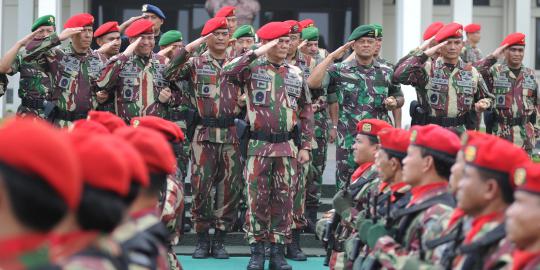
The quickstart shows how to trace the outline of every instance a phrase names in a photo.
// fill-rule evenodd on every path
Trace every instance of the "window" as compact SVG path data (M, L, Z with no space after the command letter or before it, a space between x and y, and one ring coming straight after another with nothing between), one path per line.
M476 6L489 6L490 4L490 0L473 0L473 5Z
M450 0L433 0L433 5L450 5Z

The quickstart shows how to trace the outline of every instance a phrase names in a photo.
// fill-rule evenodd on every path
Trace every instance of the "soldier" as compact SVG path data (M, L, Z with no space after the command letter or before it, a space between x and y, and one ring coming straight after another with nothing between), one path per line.
M176 30L169 30L162 35L159 41L159 46L160 50L158 54L167 57L169 60L173 58L174 54L177 53L181 49L185 47L183 40L183 36L181 32Z
M226 18L229 32L229 37L232 37L232 35L235 31L237 28L238 23L237 22L236 11L236 7L234 6L223 6L219 11L215 13L214 17L222 17Z
M154 41L153 23L149 20L141 19L131 24L126 31L126 34L130 39L131 44L124 52L110 59L97 81L97 85L102 92L106 92L110 95L116 95L115 106L117 115L121 117L124 121L129 122L131 118L138 116L151 115L162 117L166 116L169 106L174 105L179 99L177 93L173 93L169 87L169 83L164 77L164 71L166 64L166 57L153 53Z
M433 123L446 127L454 127L462 131L466 129L475 129L477 125L477 117L476 112L482 112L491 106L491 99L484 81L478 71L471 64L467 64L458 56L463 45L462 36L462 25L455 23L450 23L442 28L436 35L435 39L439 44L424 51L420 51L400 63L395 67L394 80L400 83L414 86L420 99L426 101L422 115L425 121L419 124ZM434 61L428 61L438 50L441 56Z
M39 120L17 119L4 120L0 129L0 172L2 176L0 180L0 197L2 201L0 210L2 217L2 234L0 242L0 269L16 269L39 268L49 264L49 248L45 243L47 239L47 234L58 224L68 211L76 209L80 201L82 186L82 180L80 166L74 149L65 133L55 130L47 124ZM50 170L57 165L62 163L62 169Z
M328 56L329 52L325 49L319 47L319 40L317 40L316 46L317 48L318 56L311 55L311 53L306 52L302 52L304 53L314 57L314 58L319 59L316 61L321 61ZM313 27L317 28L316 27L314 21L311 19L304 19L306 20L299 21L299 22L301 29L305 29ZM304 49L305 47L307 52L307 49L305 46L301 48ZM314 43L311 43L312 47ZM309 45L310 43L308 42L309 43L305 45ZM319 39L321 38L320 36Z
M531 163L526 164L528 165L520 166L515 170L513 179L518 189L514 194L515 200L506 212L506 226L507 238L515 244L516 249L513 253L513 260L512 269L533 270L540 269L540 250L538 243L540 243L540 230L538 227L538 221L540 217L539 201L540 187L540 165Z
M106 60L102 55L90 49L92 39L94 18L91 14L82 13L70 17L64 25L65 30L59 35L54 33L44 39L31 41L26 47L23 57L24 61L32 61L43 58L50 73L54 89L50 92L51 100L55 103L56 107L51 119L60 126L67 126L73 121L87 117L88 111L96 107L98 102L104 102L108 97L106 93L98 92L95 83ZM67 46L54 48L62 41L71 37L71 43Z
M291 234L292 210L292 200L291 187L298 177L298 163L302 164L308 161L312 137L313 116L310 93L300 69L285 62L290 41L290 25L282 22L271 22L260 28L256 34L264 41L262 46L235 59L224 67L224 73L229 79L237 78L239 84L246 86L247 98L247 120L251 126L247 128L249 141L247 152L246 166L244 172L248 187L248 230L247 237L250 244L251 256L247 269L264 269L264 242L270 242L270 269L291 269L284 257L284 245Z
M44 103L46 99L50 99L49 95L52 88L50 76L47 72L47 67L45 59L38 59L32 62L23 61L23 52L20 50L25 47L32 39L40 40L45 38L55 31L55 17L51 15L45 15L37 19L32 26L32 33L16 43L4 56L0 61L0 73L11 75L21 72L18 94L21 99L21 104L17 110L18 115L30 115L34 116L45 117L43 113L44 109Z
M243 184L241 173L240 154L234 119L238 117L241 111L239 104L240 89L222 78L224 64L227 60L226 50L229 38L227 20L223 17L216 17L207 21L201 33L202 37L186 46L169 64L166 71L166 78L171 81L187 79L194 88L183 88L183 94L189 97L192 102L191 106L197 109L197 120L190 120L190 124L196 126L192 137L191 148L193 200L192 213L195 229L197 233L197 245L192 258L206 258L211 254L214 258L225 259L229 258L224 246L224 240L226 235L231 229L236 220L240 200L242 196ZM190 57L192 52L205 40L208 48L201 56ZM215 184L217 189L216 200L217 208L214 212L212 198L208 196ZM215 225L214 238L210 246L209 229Z
M255 31L252 25L242 25L236 29L231 38L234 40L234 57L238 57L245 53L252 48L255 44Z
M336 163L337 161L336 184L339 189L346 183L352 174L355 167L352 155L353 134L357 121L370 118L376 118L390 122L388 111L402 107L404 100L400 89L392 81L393 70L380 64L373 58L376 46L376 29L371 25L362 25L355 29L351 34L348 42L332 53L314 69L308 80L309 87L314 89L323 88L328 88L328 95L329 111L332 122L329 139L331 143L337 138ZM334 64L334 60L340 59L349 47L354 47L355 59Z
M210 15L215 14L217 9L228 5L231 6L233 5L237 8L235 12L237 19L239 25L252 24L255 18L259 13L260 9L260 5L258 0L206 0L205 7Z
M416 255L422 260L431 256L430 251L426 249L422 238L426 235L437 235L441 233L441 229L438 224L446 221L441 217L449 217L455 203L454 199L448 191L448 178L450 174L450 168L460 147L460 141L456 134L437 125L427 125L425 126L413 126L411 134L411 143L407 150L407 155L403 161L403 180L411 186L412 197L405 209L399 210L392 214L393 218L401 220L398 230L391 236L384 236L378 239L373 250L378 264L384 268L393 269L402 269L405 260L398 260L399 256Z
M154 44L158 44L162 34L161 32L161 28L166 18L164 13L156 6L149 4L144 4L141 9L143 15L133 17L119 26L120 33L124 33L131 24L140 19L144 19L149 20L154 24L152 28L154 35ZM122 37L120 51L125 51L131 42L129 37L126 33L126 37ZM160 47L156 46L152 49L154 53L159 53L159 48Z
M469 63L474 63L482 59L482 53L478 47L477 47L481 37L480 35L481 27L479 24L472 23L464 27L466 34L467 39L465 42L463 47L461 51L461 58L464 62Z
M114 21L110 21L105 23L98 27L94 33L94 37L98 46L99 46L98 52L102 53L105 57L105 58L109 59L114 56L118 54L120 49L120 35L118 26L118 22Z
M520 33L514 33L509 35L501 42L501 46L481 62L479 69L483 76L490 91L495 97L495 103L494 108L495 116L493 121L486 121L493 133L500 137L510 141L522 148L531 153L536 145L536 139L540 134L538 92L538 83L537 83L534 70L523 66L523 62L525 42L525 35ZM497 63L498 58L502 53L506 57L503 63Z

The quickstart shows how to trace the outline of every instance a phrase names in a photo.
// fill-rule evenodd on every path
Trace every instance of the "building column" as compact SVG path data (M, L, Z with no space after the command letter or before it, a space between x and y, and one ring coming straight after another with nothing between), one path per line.
M374 23L383 24L383 8L384 4L383 1L377 0L367 0L363 1L363 6L362 10L364 13L363 19L364 18L366 19L360 24L369 24Z
M63 30L62 27L64 20L62 16L62 1L60 0L39 0L38 3L38 16L51 15L55 16L56 22L56 31L59 33Z
M515 16L515 30L510 32L520 32L526 35L526 39L525 41L526 45L525 50L525 57L523 63L526 67L534 68L534 61L533 61L535 53L535 46L531 36L532 34L532 24L531 11L532 7L531 5L531 1L527 0L514 0L515 4L515 10L514 8Z
M461 24L465 26L466 25L472 23L473 15L473 0L453 0L452 3L452 15L453 21Z

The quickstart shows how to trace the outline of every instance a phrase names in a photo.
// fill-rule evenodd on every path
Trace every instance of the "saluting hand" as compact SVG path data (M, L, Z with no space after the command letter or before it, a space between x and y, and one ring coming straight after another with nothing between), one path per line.
M265 44L261 45L260 47L255 50L254 49L254 53L258 56L260 56L264 54L270 49L275 46L279 43L279 39L275 39L271 41L270 41Z
M102 45L97 51L100 53L106 53L111 50L112 47L116 45L120 45L120 40L114 40L109 42L108 42Z
M200 37L185 46L186 51L191 53L191 52L195 51L198 47L204 43L209 37L213 35L212 33L209 34L205 36L201 37Z
M132 56L136 48L139 44L142 38L140 37L138 37L135 41L128 46L123 53L124 55L128 57Z
M299 44L298 49L304 48L303 47L307 44L307 40L304 40Z
M448 42L449 41L445 41L443 42L438 44L424 51L425 54L430 57L432 56L439 51L439 49L446 45Z
M435 38L435 36L434 36L430 38L429 39L424 41L420 46L419 49L423 51L424 51L429 48L429 46Z
M159 51L157 54L162 56L166 56L173 48L173 46L169 46L164 49Z
M58 37L60 41L63 41L77 34L82 32L84 28L82 27L76 27L72 28L67 28L62 31Z
M492 57L498 58L502 57L503 53L503 52L508 46L508 44L505 44L495 49L491 54Z
M41 32L43 30L37 30L27 35L22 39L18 41L19 46L22 47L26 46L34 37L37 33Z
M329 55L328 57L330 57L334 60L337 60L342 58L349 48L351 48L355 41L350 41L341 46Z

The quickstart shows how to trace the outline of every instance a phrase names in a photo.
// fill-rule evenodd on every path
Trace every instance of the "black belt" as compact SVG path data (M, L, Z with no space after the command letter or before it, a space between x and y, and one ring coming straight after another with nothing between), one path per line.
M458 126L463 125L466 123L466 118L465 114L457 117L437 117L429 116L427 117L428 123L436 124L441 126L444 127L454 127Z
M506 125L515 126L520 125L524 125L529 121L528 117L514 117L516 118L508 117L497 117L497 122Z
M62 110L58 110L56 114L55 113L55 118L58 119L68 121L74 121L87 118L88 113L79 113Z
M279 143L286 142L292 139L293 138L293 134L292 132L272 133L267 133L259 131L255 131L250 133L250 139L257 140L265 141L271 143Z
M170 111L169 114L169 120L174 122L179 121L186 121L188 117L188 113L187 110L185 111Z
M234 119L237 117L222 117L218 118L208 117L204 117L203 119L202 117L200 124L206 127L219 128L228 128L232 126L234 126Z
M38 110L44 109L44 103L45 99L39 98L23 98L21 101L21 105L28 108Z

